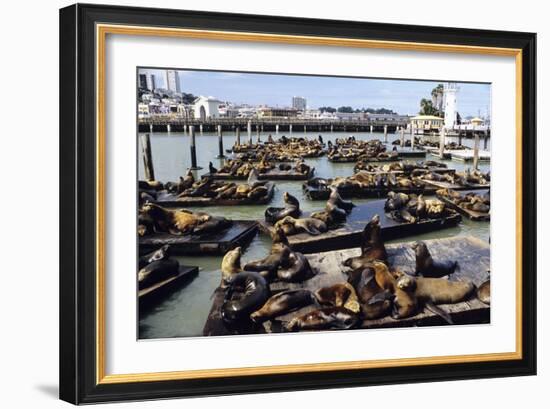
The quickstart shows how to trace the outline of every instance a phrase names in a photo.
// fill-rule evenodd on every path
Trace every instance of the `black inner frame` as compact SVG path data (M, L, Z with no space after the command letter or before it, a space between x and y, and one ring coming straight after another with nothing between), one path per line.
M529 33L402 25L174 10L77 4L60 10L60 361L60 398L72 403L92 403L97 402L281 391L496 377L536 374L536 65L536 34ZM95 27L97 23L168 27L179 27L214 30L251 32L445 44L453 44L522 49L522 86L522 162L523 209L522 266L523 278L522 301L522 360L462 363L272 375L221 377L205 379L109 384L96 384L96 192L95 188L96 162Z

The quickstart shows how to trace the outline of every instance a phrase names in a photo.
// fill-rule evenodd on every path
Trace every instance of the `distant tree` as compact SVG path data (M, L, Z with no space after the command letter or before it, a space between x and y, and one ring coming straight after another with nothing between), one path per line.
M342 106L338 108L338 112L343 113L353 113L354 111L352 107L350 106Z
M442 112L443 106L443 95L444 95L443 91L444 89L443 84L439 84L431 91L432 103L434 107L437 111Z
M420 115L429 115L440 116L440 112L434 107L432 101L425 98L422 98L420 102L420 108L421 108L419 112Z
M456 122L459 126L460 125L462 121L462 119L459 113L457 111L457 113L456 116L457 114Z
M335 108L328 106L324 106L319 108L320 112L327 112L332 113L336 112L336 108Z

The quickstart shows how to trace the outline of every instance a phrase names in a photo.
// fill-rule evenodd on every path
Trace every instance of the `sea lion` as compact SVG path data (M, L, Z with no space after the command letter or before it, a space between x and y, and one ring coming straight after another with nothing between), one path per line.
M158 205L152 203L148 203L143 206L142 211L147 215L151 217L154 222L154 230L157 232L168 232L175 235L179 235L192 233L199 224L209 221L212 217L205 213L193 212L184 209L174 210L166 209Z
M198 235L213 232L218 232L232 225L232 221L223 217L219 216L207 216L210 218L206 221L201 223L197 226L193 228L193 233Z
M347 283L340 283L327 287L323 287L315 292L315 297L321 305L327 305L335 307L343 307L355 313L359 313L361 309L355 289L350 283L346 282Z
M464 301L468 298L475 289L475 285L469 281L453 281L439 278L423 277L415 277L404 273L397 281L397 287L409 292L413 292L419 301L426 303L441 304L452 304Z
M390 272L386 264L375 260L372 264L375 271L375 281L379 287L390 292L394 296L393 299L391 316L395 319L405 318L414 315L417 311L418 305L418 301L415 295L414 291L405 291L397 285L397 280Z
M257 186L250 191L247 195L248 199L256 200L262 198L266 196L268 192L268 190L266 186L260 185L261 186Z
M363 269L354 270L348 274L348 281L355 289L359 300L361 304L361 310L363 318L368 319L376 319L381 317L387 315L392 305L393 296L390 291L382 289L376 282L374 275L375 273L373 268L370 266Z
M284 269L279 269L277 272L277 276L281 281L290 282L300 282L305 280L311 277L313 273L311 267L307 258L301 253L295 252L291 252L288 259L288 265L291 267Z
M411 246L415 253L416 260L415 263L415 273L420 274L425 277L441 277L453 274L455 270L459 267L457 261L446 261L438 262L434 261L425 243L421 241L417 241Z
M477 290L477 296L479 300L486 304L490 305L490 279L487 280L481 284Z
M232 250L228 251L224 256L222 260L221 266L222 278L222 287L225 287L230 281L233 276L242 271L241 265L241 261L242 251L241 247L237 247Z
M302 289L292 290L283 291L269 298L262 308L251 314L250 318L255 322L260 323L297 310L313 303L315 299L311 291Z
M251 189L257 188L256 187L265 185L268 181L260 181L259 178L258 171L254 168L252 168L248 174L247 183L248 187L249 185Z
M139 270L138 275L138 287L140 290L148 287L170 277L170 276L177 275L179 271L179 263L176 259L162 259L153 261Z
M221 307L221 315L224 321L229 324L243 320L250 320L250 314L262 307L264 303L268 300L270 293L269 287L265 279L257 272L243 271L232 276L228 283L228 287L225 295L224 302Z
M350 213L355 206L351 201L343 200L340 195L337 188L331 185L330 190L331 192L328 201L332 203L337 207L341 209L345 210L346 213Z
M357 257L351 257L345 260L343 264L354 269L365 268L373 260L379 260L383 262L387 261L388 256L381 236L380 219L379 215L374 215L371 220L366 225L361 235L361 255Z
M212 162L209 162L209 171L210 175L214 175L214 174L218 173L218 169L217 169L213 166Z
M286 216L275 224L275 226L280 226L285 232L286 236L293 234L305 232L311 235L318 235L328 230L326 223L321 220L314 218L301 218L297 219L290 216ZM286 226L290 226L291 228L287 230Z
M421 219L426 217L426 211L427 211L426 207L426 203L424 199L422 194L420 194L417 199L417 205L415 215L416 213L417 218Z
M329 329L349 329L355 326L359 321L358 316L349 310L343 307L327 307L325 308L317 309L300 316L294 318L285 325L284 330L294 332L302 330L307 331Z
M170 244L166 244L154 251L142 256L138 260L138 265L140 269L153 262L154 261L165 259L170 256Z
M290 265L289 259L291 254L291 250L287 245L281 244L273 244L269 255L263 259L247 262L243 268L246 271L253 271L258 272L267 279L270 279L277 274L277 270L281 267L285 268Z
M159 181L154 180L150 181L139 180L138 183L138 188L144 190L151 190L158 191L163 189L164 188L163 184Z
M265 212L265 220L274 224L278 221L288 216L295 218L299 217L301 213L299 201L295 197L286 191L283 195L283 199L285 204L285 208L272 207L268 207Z

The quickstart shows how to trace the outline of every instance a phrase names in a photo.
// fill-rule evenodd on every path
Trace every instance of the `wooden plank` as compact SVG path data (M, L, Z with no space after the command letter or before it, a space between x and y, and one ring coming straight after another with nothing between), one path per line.
M199 255L222 255L233 248L248 245L252 239L258 233L258 223L254 221L233 221L232 225L223 231L198 235L184 235L180 236L167 233L157 233L139 238L139 245L140 255L154 250L166 244L170 244L173 254L184 255L184 254Z
M447 182L440 181L426 180L422 180L426 183L434 186L440 189L450 189L463 191L464 190L470 190L489 189L491 184L471 184L467 186L464 186Z
M198 275L199 269L197 266L186 266L180 265L178 274L144 289L138 291L139 306L140 310L149 308L163 299L170 293L188 283Z
M451 280L470 280L477 286L481 285L488 277L488 271L490 267L490 247L488 243L474 237L468 236L429 240L425 241L434 259L439 260L458 260L460 268L452 276ZM311 278L301 283L290 283L276 282L269 284L273 293L288 289L307 289L313 292L323 287L347 281L347 267L343 266L343 261L350 257L357 256L361 253L359 248L354 248L343 250L307 255L308 260L316 274ZM487 323L490 319L490 307L480 301L473 294L470 299L459 303L442 305L438 306L450 314L455 324ZM414 316L397 320L387 316L380 319L363 321L360 327L369 329L374 328L387 328L438 325L445 324L442 319L430 311L424 309ZM414 271L415 257L410 243L385 245L388 252L390 265L403 271ZM218 288L210 313L204 328L204 335L224 335L240 333L237 331L227 331L219 315L219 311L223 301L222 291ZM304 314L317 307L311 305L277 318L274 322L264 324L260 332L280 332L284 323L288 322L294 317ZM245 333L254 333L256 329L248 327Z
M341 197L345 199L360 198L385 198L390 191L398 193L415 194L434 195L438 187L428 185L424 187L412 188L386 187L380 188L358 188L354 187L346 188L339 188L338 190ZM311 200L328 200L330 193L329 188L316 188L303 184L303 190L307 198Z
M276 169L273 169L265 173L258 173L258 180L293 180L297 181L302 180L307 180L313 177L315 168L311 168L308 173L301 173L290 170L288 171L284 171ZM248 175L244 176L244 175L239 176L228 173L222 173L218 172L213 174L209 173L202 175L202 177L209 177L213 179L220 180L248 180Z

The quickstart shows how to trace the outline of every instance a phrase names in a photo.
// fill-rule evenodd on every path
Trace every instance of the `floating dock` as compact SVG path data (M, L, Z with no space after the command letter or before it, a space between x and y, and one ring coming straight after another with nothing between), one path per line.
M429 185L424 187L414 188L382 187L384 188L339 188L338 190L341 197L345 199L360 198L386 198L388 192L392 191L398 193L415 194L434 195L438 187ZM309 186L304 183L303 188L304 193L308 199L315 200L328 200L331 191L327 188L318 188Z
M284 171L276 169L271 170L265 173L258 173L258 180L275 180L296 181L307 180L313 177L315 169L312 167L308 173L301 173L290 170L288 171ZM228 173L222 173L218 172L213 174L209 173L202 175L202 177L210 177L217 180L247 180L248 175L244 176L239 176Z
M184 266L180 265L178 274L157 283L147 288L138 291L139 306L140 310L150 308L167 297L172 292L191 282L198 274L199 268L195 266Z
M437 198L445 203L449 207L455 210L459 213L468 218L475 221L490 221L490 213L479 212L461 207L451 201L448 197L440 195L436 195ZM478 195L482 195L488 192L488 190L472 190L468 191L461 191L462 196L463 196L469 193L474 193Z
M275 186L273 182L268 182L265 186L267 187L268 191L264 197L257 199L243 198L245 199L222 199L207 197L195 197L191 196L179 197L173 194L167 193L159 194L159 195L155 203L161 206L173 208L174 207L190 207L195 206L199 207L208 206L227 206L250 205L264 205L270 203L273 197Z
M470 150L463 150L451 151L451 159L456 161L465 162L473 162L474 158L474 150L472 149ZM490 151L483 150L479 150L478 158L479 162L490 162L491 158L491 154Z
M423 180L426 184L431 185L437 188L437 190L442 189L449 189L461 191L470 190L490 189L490 184L470 184L466 186L451 183L447 182L428 180Z
M255 221L247 221L233 221L230 227L219 232L208 233L199 235L174 235L167 233L157 233L139 238L139 250L140 254L144 254L153 251L166 244L170 244L172 253L176 255L223 255L228 251L238 246L244 247L248 245L258 231L258 223Z
M472 236L468 236L424 241L435 260L457 260L461 268L452 275L452 280L471 280L477 287L487 280L490 267L490 247L488 243ZM312 278L301 283L274 282L270 286L272 293L294 289L307 289L313 292L323 287L346 282L348 278L346 273L350 269L342 265L344 260L360 254L360 248L354 248L341 251L334 251L308 255L309 263L316 273ZM231 329L227 329L220 317L220 308L223 303L223 292L219 287L215 293L213 304L203 330L203 335L220 335L281 332L283 325L295 317L306 313L318 307L311 305L294 312L278 317L276 320L259 325ZM477 324L490 322L490 307L477 299L475 293L467 300L454 304L439 305L440 308L449 313L455 324ZM389 316L374 320L364 320L358 328L363 329L407 327L442 325L446 324L442 318L425 309L413 316L401 319L394 319ZM414 272L415 258L410 242L386 245L391 266L406 272Z
M425 219L416 223L407 223L399 222L387 216L384 208L385 200L377 200L354 207L343 226L315 236L305 233L288 236L290 247L294 250L305 254L351 248L361 241L361 234L365 226L377 213L380 217L382 236L385 241L402 238L456 226L461 220L461 215L453 211L452 215L439 219ZM260 222L260 229L265 232L270 233L274 227L264 222Z

